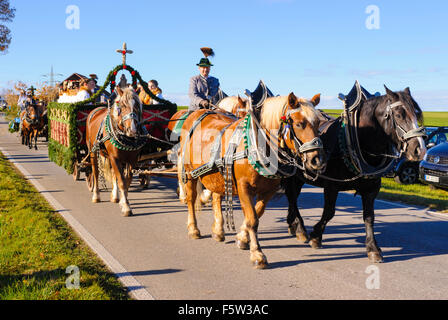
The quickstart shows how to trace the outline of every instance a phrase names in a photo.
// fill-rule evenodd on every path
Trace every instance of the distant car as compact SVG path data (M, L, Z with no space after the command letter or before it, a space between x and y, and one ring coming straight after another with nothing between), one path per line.
M427 152L423 161L421 161L419 168L419 176L421 181L427 184L446 189L448 189L448 143L445 142L432 148Z
M420 162L408 161L405 157L398 160L393 172L388 177L393 177L396 182L402 184L413 184L418 182L419 178L419 166ZM448 127L427 127L426 130L427 137L425 141L428 150L438 145L447 141L448 131Z

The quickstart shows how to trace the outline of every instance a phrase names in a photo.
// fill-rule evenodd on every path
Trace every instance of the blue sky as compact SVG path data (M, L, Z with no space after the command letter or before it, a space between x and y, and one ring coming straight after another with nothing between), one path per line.
M335 98L339 92L347 93L357 79L367 90L384 92L383 83L393 90L401 90L408 86L419 104L425 111L448 110L448 2L443 0L413 1L405 0L377 0L303 1L295 0L157 1L131 0L126 1L46 0L11 0L11 5L17 9L15 21L7 25L12 31L13 40L8 53L0 56L0 88L9 86L11 81L22 80L29 84L35 84L46 80L42 75L48 73L53 64L55 72L68 76L75 72L86 75L97 73L102 84L109 71L122 61L120 55L115 52L125 40L134 53L128 57L128 63L139 71L146 80L157 79L167 98L181 105L188 104L188 85L190 77L197 74L196 64L201 57L200 46L210 46L216 51L211 74L219 78L223 90L230 95L243 94L244 89L253 90L261 78L274 93L283 95L293 91L296 95L310 98L317 93L322 93L321 107L340 107L341 103ZM74 4L80 9L80 30L66 29L66 7ZM370 4L379 7L380 29L369 30L365 24L370 15L365 10Z

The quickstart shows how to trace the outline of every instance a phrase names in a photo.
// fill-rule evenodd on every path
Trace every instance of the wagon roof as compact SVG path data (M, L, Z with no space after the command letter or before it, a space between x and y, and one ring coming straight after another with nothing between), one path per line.
M83 79L87 79L87 77L78 73L73 73L73 74L64 80L65 81L78 81Z

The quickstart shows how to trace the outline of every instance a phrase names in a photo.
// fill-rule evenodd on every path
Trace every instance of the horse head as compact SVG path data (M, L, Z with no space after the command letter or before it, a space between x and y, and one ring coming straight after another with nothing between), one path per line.
M376 118L387 134L400 152L406 156L410 161L418 161L422 160L427 150L424 141L425 134L424 127L419 127L418 123L423 121L423 114L417 102L412 98L409 87L400 92L393 92L385 86L386 92L386 96L385 103L378 105L375 114Z
M140 100L133 88L125 88L124 90L118 87L116 89L118 96L114 103L112 107L111 117L113 121L116 125L119 130L127 136L131 138L135 138L138 134L138 130L140 123L142 115L142 108Z
M238 95L233 108L231 112L237 116L238 118L242 118L246 116L248 112L249 105L249 101L247 99L243 99Z
M314 107L318 105L320 101L320 94L316 95L310 100L295 97L294 93L290 93L286 99L286 104L280 109L280 113L274 111L273 109L265 108L267 104L281 97L268 98L262 107L262 122L264 122L265 127L269 126L273 129L278 129L278 137L280 141L280 147L283 144L296 155L300 157L306 169L316 172L320 172L324 171L326 164L323 145L319 137L318 128L320 119L318 113ZM274 119L271 120L271 124L263 120L263 118L277 117L278 124L273 123Z
M36 123L39 119L39 114L38 109L36 105L31 103L26 106L26 111L25 116L27 121L31 124L32 124Z

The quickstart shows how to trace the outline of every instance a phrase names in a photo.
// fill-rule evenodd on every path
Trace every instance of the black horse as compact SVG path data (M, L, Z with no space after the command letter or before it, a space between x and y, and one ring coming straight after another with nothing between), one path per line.
M298 241L309 242L313 248L321 248L322 238L326 225L334 216L337 197L340 191L354 190L362 197L363 209L363 215L366 231L366 243L367 255L372 262L383 262L383 257L374 237L374 202L381 187L381 176L390 169L399 152L410 160L415 161L422 160L426 152L426 148L423 140L424 128L418 128L418 122L423 120L422 111L411 95L409 88L401 92L393 92L386 87L387 94L383 96L372 96L356 82L355 87L345 99L346 114L337 119L326 119L321 121L324 132L320 135L328 157L327 168L317 179L310 174L300 172L296 175L283 181L283 188L285 189L289 204L287 221L291 235L296 234ZM325 203L322 217L315 227L309 238L297 205L297 199L304 183L324 188L324 197Z

